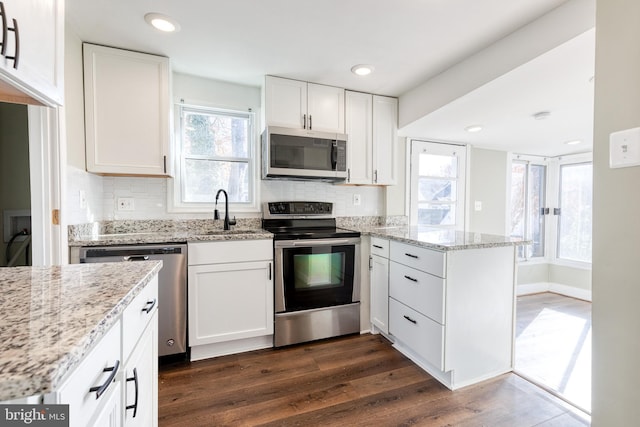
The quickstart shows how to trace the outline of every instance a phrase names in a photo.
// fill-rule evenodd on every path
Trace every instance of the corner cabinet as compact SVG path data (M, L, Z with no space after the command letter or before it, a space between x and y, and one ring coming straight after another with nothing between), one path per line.
M191 348L191 360L197 360L273 346L274 311L273 304L273 240L241 240L239 241L201 242L189 243L188 282L189 344Z
M1 0L0 11L4 14L0 19L0 34L4 34L4 52L0 52L0 100L4 101L54 106L63 104L64 92L64 0ZM10 87L3 85L2 81L8 82ZM12 90L11 86L19 91Z
M513 367L513 346L515 293L514 278L515 250L513 246L455 250L443 252L392 240L390 244L389 295L389 333L395 342L394 346L450 389L457 389L511 371Z
M348 136L348 177L345 183L350 184L363 184L392 185L397 183L397 114L398 102L396 98L387 97L357 92L346 91L346 132Z
M86 146L86 164L88 172L107 175L171 176L170 139L170 67L169 58L85 43L83 47L84 67Z
M267 126L279 126L298 129L304 129L345 134L345 90L341 88L270 76L266 76L265 87L265 110Z

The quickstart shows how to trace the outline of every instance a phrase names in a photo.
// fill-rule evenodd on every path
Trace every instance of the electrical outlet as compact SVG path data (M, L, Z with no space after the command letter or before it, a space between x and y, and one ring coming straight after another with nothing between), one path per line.
M120 211L134 211L134 198L118 198L117 201L117 210Z
M475 201L474 206L475 211L482 211L482 201Z
M354 206L358 206L361 205L361 195L359 194L354 194L353 197L353 204Z
M87 206L86 194L84 190L79 190L79 204L82 209L86 208Z

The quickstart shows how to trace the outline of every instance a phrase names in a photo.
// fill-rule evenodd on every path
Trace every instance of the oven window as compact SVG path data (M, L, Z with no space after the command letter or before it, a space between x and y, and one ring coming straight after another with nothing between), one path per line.
M289 248L283 249L283 280L286 311L295 311L353 303L354 261L355 248L352 244L341 246L314 246Z
M342 286L344 274L344 261L345 255L342 251L337 253L305 254L294 255L293 261L294 265L294 288L301 291L330 288L335 287Z

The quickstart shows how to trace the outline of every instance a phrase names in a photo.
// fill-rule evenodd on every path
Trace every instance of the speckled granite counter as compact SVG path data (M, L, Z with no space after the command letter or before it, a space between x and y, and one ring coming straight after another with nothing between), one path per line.
M372 225L374 226L356 227L352 227L364 234L376 237L385 238L437 250L446 251L472 249L521 245L529 242L512 238L505 236L477 233L471 233L452 230L440 230L426 227L408 226L397 226L383 227Z
M158 272L162 266L161 260L131 263L88 264L47 267L28 267L0 268L0 337L0 401L47 393L56 389L67 373L76 367L82 359L108 330L124 309Z

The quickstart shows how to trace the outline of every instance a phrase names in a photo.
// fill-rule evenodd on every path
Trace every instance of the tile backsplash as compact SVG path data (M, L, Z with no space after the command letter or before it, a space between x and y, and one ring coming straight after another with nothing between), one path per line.
M123 177L102 176L91 174L77 168L67 167L66 224L81 224L97 221L130 219L134 220L145 219L193 219L208 218L209 214L197 213L175 213L167 211L167 190L171 180L164 178ZM334 202L334 215L339 217L358 216L377 216L384 215L384 187L335 185L329 183L310 181L260 180L260 202L287 200L303 200ZM117 199L123 197L132 198L134 202L134 211L118 211L116 205ZM246 213L230 212L238 217L259 217L261 213ZM85 193L86 207L80 205L80 190ZM360 205L354 205L354 195L360 195Z

